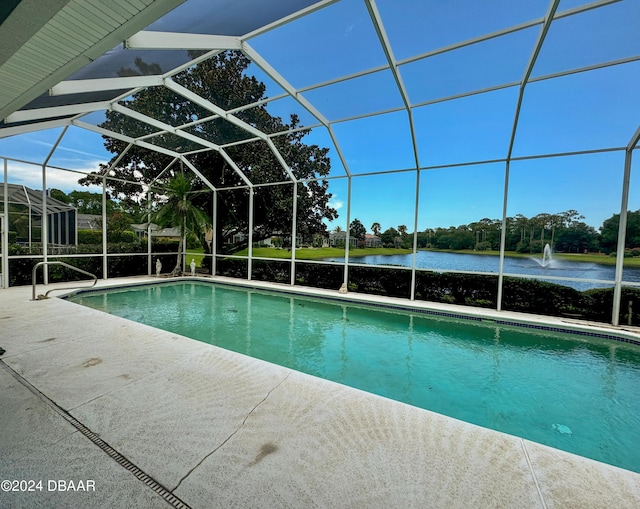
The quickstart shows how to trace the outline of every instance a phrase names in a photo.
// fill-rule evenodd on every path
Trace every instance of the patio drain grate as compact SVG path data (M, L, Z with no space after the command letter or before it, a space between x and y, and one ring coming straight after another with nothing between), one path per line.
M140 481L160 496L168 503L172 506L178 509L191 509L191 507L174 494L168 489L133 463L103 440L95 433L81 422L75 418L36 388L4 362L0 359L0 365L19 382L75 428L122 467L133 474Z

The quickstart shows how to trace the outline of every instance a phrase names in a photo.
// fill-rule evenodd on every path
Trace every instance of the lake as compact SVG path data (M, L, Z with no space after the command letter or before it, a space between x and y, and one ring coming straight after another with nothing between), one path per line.
M613 281L615 276L615 266L586 262L576 262L554 259L545 268L541 264L541 257L522 258L514 257L505 257L504 273L512 275L524 275L550 277L566 277L596 280ZM494 255L467 254L431 251L417 251L416 268L438 271L464 271L494 273L499 273L499 257ZM350 263L377 265L392 265L408 267L412 266L413 255L409 254L401 255L377 255L360 257L350 256ZM612 285L592 282L584 282L552 281L581 290L599 287L606 287ZM630 282L640 282L640 269L628 268L624 270L623 280ZM344 262L345 258L328 258L324 261Z

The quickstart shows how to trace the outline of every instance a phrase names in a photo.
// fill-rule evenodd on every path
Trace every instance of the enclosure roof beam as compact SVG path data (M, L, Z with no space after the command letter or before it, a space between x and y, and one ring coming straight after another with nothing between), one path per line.
M252 182L248 178L245 174L237 165L224 149L220 149L219 152L225 160L234 170L241 178L245 183L245 184L251 188L254 187Z
M294 99L324 125L328 128L329 122L322 113L317 110L307 99L300 95L298 91L274 68L256 51L247 43L243 43L242 48L243 52L259 67Z
M316 2L309 6L273 22L260 27L257 29L244 35L242 38L243 41L256 37L264 33L269 32L279 27L311 14L316 11L323 9L328 6L341 0L322 0L317 2Z
M164 84L167 88L180 95L192 102L237 126L257 137L265 139L266 135L263 132L238 118L206 99L168 78L169 79L164 80Z
M168 133L176 135L205 147L207 147L215 150L219 150L219 146L209 141L186 132L182 131L177 128L131 109L124 106L118 103L114 103L111 107L112 110L159 129Z
M44 108L40 108L25 110L20 110L13 113L6 118L6 123L35 121L44 119L90 113L96 111L105 110L109 108L110 102L104 101L96 102Z
M115 111L128 116L145 123L181 137L188 140L217 151L221 154L243 181L248 185L252 187L252 183L248 179L242 170L232 161L230 156L222 149L218 145L198 137L182 131L169 125L142 114L118 104L114 104L111 108ZM162 148L145 142L146 147L154 147L157 149ZM168 151L172 155L179 156L178 152ZM137 141L136 144L143 146L141 141ZM162 152L160 149L156 151Z
M506 158L503 200L502 219L500 241L500 253L498 282L497 309L501 311L502 307L504 272L504 264L506 243L507 217L507 213L509 190L510 164L519 120L520 113L523 101L525 89L538 57L556 11L560 0L552 0L545 15L544 20L520 84L519 92L515 110L510 139Z
M560 0L553 0L550 4L533 50L521 81L519 94L516 107L507 156L507 161L511 160L519 118L524 96L524 91L536 62L556 11Z
M282 155L275 145L272 139L268 137L264 138L264 140L267 144L271 151L279 162L289 177L295 184L298 180L293 173L291 169L284 159Z
M348 176L351 176L348 164L329 121L304 97L257 52L245 41L242 45L242 52L249 58L280 86L295 100L308 111L327 128L335 147L339 157Z
M180 154L176 152L126 135L112 131L78 120L72 121L72 125L109 137L135 145L153 151L176 158L180 158Z
M71 80L63 81L49 89L49 95L54 96L92 92L99 91L130 89L159 86L163 84L163 80L161 76L155 76L134 76L110 78Z
M63 129L59 136L57 138L50 150L43 163L43 167L47 166L50 160L57 149L60 143L64 137L68 130L69 126L70 125L66 125Z
M627 144L626 151L628 152L632 151L636 146L640 140L640 125L631 138L628 145Z
M279 152L273 143L265 133L256 128L233 115L206 99L192 92L188 89L169 78L165 80L165 86L174 92L180 95L229 122L246 131L256 137L265 141L291 180L295 181L295 177Z
M157 180L162 177L162 175L170 169L177 161L182 160L178 158L174 158L167 166L147 184L150 188L154 185Z
M212 50L201 55L175 68L168 71L161 76L164 78L170 77L180 73L200 63L209 59L222 52L221 50Z
M513 33L540 25L546 22L547 16L536 19L480 36L416 55L398 61L398 65L402 65L437 55L452 51L468 46L487 41L495 38ZM599 0L594 2L566 10L560 13L554 14L553 19L561 19L611 4L620 2L624 0Z
M217 191L214 185L184 156L180 156L180 160L184 162L185 165L189 167L194 174L212 191Z
M622 294L622 283L624 268L624 258L626 243L627 229L629 206L629 196L632 167L632 160L633 150L640 138L640 125L631 138L626 148L623 178L623 184L621 194L621 203L618 227L618 235L616 255L615 279L612 312L612 324L616 326L619 325L621 300Z
M399 66L458 49L530 28L543 23L545 18L538 18L527 22L453 44L427 52L396 61ZM335 78L299 88L297 92L302 93L326 86L343 82L389 69L389 63ZM561 19L622 1L623 0L599 0L594 2L566 10L555 14L554 19ZM258 32L242 37L244 41L265 31L263 26ZM285 93L269 97L268 101L276 100L286 96ZM282 25L285 18L274 23L277 27ZM314 4L312 10L316 10L319 4ZM335 0L326 3L334 3ZM300 16L294 16L294 20ZM267 101L258 101L262 103Z
M386 58L400 94L407 112L410 130L416 168L420 168L420 163L413 116L409 97L401 75L387 35L378 9L375 0L365 0L366 5Z
M104 175L108 174L112 169L116 167L123 158L134 145L133 143L129 143L125 148L108 167L106 167L104 171L101 173Z
M229 36L187 33L146 31L142 31L130 37L125 42L125 48L130 49L159 50L241 50L241 43L240 38Z
M72 119L70 118L59 119L13 126L0 129L0 139L17 135L54 128L66 126L72 124Z

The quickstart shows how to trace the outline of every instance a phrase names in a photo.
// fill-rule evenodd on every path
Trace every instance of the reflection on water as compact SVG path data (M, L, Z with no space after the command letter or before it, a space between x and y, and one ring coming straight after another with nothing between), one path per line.
M614 341L503 326L492 323L448 319L416 313L374 309L246 289L227 288L199 282L180 282L101 293L78 294L73 301L237 352L470 422L640 472L640 398L636 395L640 382L640 347Z
M552 277L565 277L604 280L613 282L615 274L615 266L592 263L574 262L555 259L553 265L545 267L533 260L528 258L505 257L504 272L511 275L526 275ZM416 257L416 268L421 269L427 269L439 271L447 271L451 270L498 273L499 269L499 257L491 255L454 253L427 251L418 251ZM398 255L380 255L357 257L351 253L350 262L375 265L391 265L411 267L413 258L412 254ZM558 281L558 283L581 290L604 286L596 283ZM640 269L633 269L627 268L624 272L624 280L630 282L640 282ZM344 262L344 258L329 258L324 261Z

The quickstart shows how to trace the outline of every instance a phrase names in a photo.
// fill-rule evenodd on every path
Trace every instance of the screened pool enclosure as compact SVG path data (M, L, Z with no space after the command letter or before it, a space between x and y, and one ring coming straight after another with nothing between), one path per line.
M200 272L295 285L315 286L423 300L572 317L621 324L640 325L640 199L637 154L640 119L637 93L640 82L640 2L629 0L438 1L434 0L281 0L277 2L197 0L68 0L44 7L36 0L21 0L0 9L0 173L4 189L0 210L3 286L30 283L30 269L37 261L60 259L103 277L154 273L158 258L168 273L175 262L176 241L151 239L155 212L167 201L175 174L189 176L189 202L208 216L207 222L181 243L183 267L197 257ZM95 219L98 231L78 225L78 243L63 252L55 249L54 223L42 222L39 245L19 245L8 197L16 186L38 190L40 206L49 213L61 205Z

